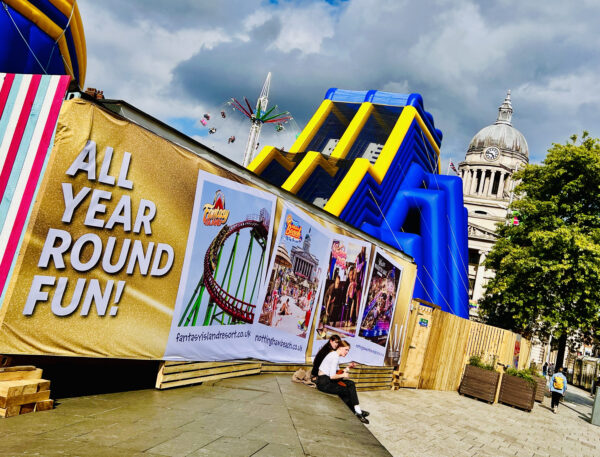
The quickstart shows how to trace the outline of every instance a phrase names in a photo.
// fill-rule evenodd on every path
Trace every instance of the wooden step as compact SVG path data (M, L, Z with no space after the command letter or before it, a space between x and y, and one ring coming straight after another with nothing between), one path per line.
M195 384L210 381L254 374L259 374L261 370L261 366L260 362L241 362L237 361L219 362L172 362L168 361L161 364L157 378L156 385L156 389L163 389Z

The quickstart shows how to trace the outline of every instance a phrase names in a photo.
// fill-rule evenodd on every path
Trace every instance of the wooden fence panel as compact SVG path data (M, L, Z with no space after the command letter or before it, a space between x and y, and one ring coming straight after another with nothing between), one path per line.
M515 344L518 335L506 330L483 324L469 321L436 309L433 313L432 326L421 372L419 387L424 389L441 390L457 390L466 364L472 355L480 355L485 362L490 363L496 361L498 371L503 371L502 366L513 366ZM531 343L522 337L519 364L520 369L528 367L531 350ZM411 367L404 365L403 372L410 371Z
M456 390L460 382L464 361L464 356L467 346L471 321L437 310L433 312L433 323L421 375L420 388L438 390Z
M521 340L521 350L519 360L519 364L518 368L523 369L528 368L530 364L531 354L532 345L530 341L523 338Z
M417 388L419 384L420 379L431 330L433 323L433 308L417 304L411 312L406 339L406 343L402 358L402 362L397 373L395 373L395 386Z

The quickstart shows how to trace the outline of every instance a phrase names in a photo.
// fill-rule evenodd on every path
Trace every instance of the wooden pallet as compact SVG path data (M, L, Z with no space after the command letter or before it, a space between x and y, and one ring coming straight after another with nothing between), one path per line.
M357 391L365 391L388 390L392 389L392 386L394 367L374 367L361 365L350 370L350 379L354 381L356 385Z
M292 374L299 369L303 369L309 372L312 370L312 364L285 364L266 362L261 362L261 373L280 374Z
M41 379L42 371L43 370L30 366L0 368L0 417L10 417L31 412L52 409L54 401L50 399L50 381Z
M261 362L241 362L237 361L219 362L177 362L167 361L161 363L156 382L156 389L165 389L169 388L195 384L210 381L241 376L257 374L261 372Z
M156 389L162 389L197 384L203 382L261 373L270 374L282 374L291 375L300 368L309 371L313 368L311 364L284 364L255 361L202 362L179 362L167 361L161 363L156 382ZM393 367L378 367L358 366L350 371L350 379L355 382L358 391L384 390L390 390L393 374Z

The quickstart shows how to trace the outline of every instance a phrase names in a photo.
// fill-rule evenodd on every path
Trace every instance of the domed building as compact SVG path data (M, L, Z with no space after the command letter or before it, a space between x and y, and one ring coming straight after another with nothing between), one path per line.
M509 204L513 197L514 183L512 176L515 171L528 163L528 147L525 138L521 132L512 126L511 120L513 112L509 90L504 101L500 106L496 122L480 130L473 138L468 147L465 160L458 165L458 172L463 181L464 204L468 211L469 292L471 312L472 317L478 316L477 303L483 294L483 286L495 273L485 269L482 264L497 238L496 231L496 223L505 223Z

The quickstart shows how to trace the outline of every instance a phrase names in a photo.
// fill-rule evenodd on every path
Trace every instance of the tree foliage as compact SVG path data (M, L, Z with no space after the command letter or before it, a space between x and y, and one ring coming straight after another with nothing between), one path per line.
M480 308L488 323L528 335L536 334L545 340L550 332L566 341L566 335L588 334L598 328L600 305L600 140L592 138L585 131L578 143L575 134L567 144L553 144L542 164L529 165L513 176L520 182L515 189L516 197L510 208L519 213L520 225L499 225L499 239L487 257L485 266L496 271L495 277L489 281Z

